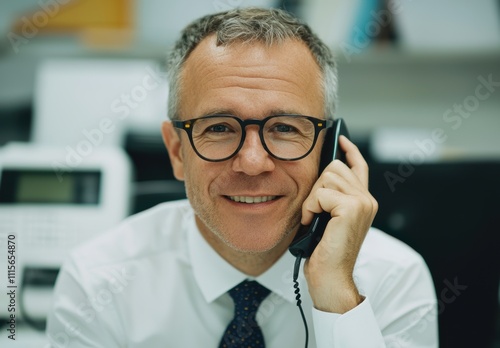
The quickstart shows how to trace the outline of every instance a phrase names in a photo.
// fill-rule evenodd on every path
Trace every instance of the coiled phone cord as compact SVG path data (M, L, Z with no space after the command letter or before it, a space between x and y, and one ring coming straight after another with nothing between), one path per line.
M294 288L295 288L294 292L296 295L297 306L298 306L304 324L305 330L305 348L309 347L308 346L308 335L309 337L307 322L301 304L302 302L300 298L301 297L300 292L298 280L299 271L302 257L301 254L296 257L294 268L293 276Z

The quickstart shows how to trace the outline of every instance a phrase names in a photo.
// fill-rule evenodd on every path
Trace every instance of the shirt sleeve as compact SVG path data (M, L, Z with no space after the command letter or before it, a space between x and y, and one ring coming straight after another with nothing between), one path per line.
M112 306L106 306L108 291L106 287L102 288L100 292L85 290L77 279L81 278L74 263L70 262L62 267L56 283L53 306L47 319L47 327L46 332L50 347L55 348L114 348L122 347L113 329L110 325L110 320L116 320Z
M419 260L410 267L393 269L386 277L380 280L377 290L372 293L371 298L367 297L358 306L343 314L323 312L313 308L312 313L313 318L314 332L318 348L362 347L366 348L387 347L438 348L438 342L437 301L431 276L423 260Z
M313 319L316 339L318 348L337 347L385 347L382 334L379 328L368 299L366 297L362 303L350 311L342 315L334 313L323 312L313 308Z

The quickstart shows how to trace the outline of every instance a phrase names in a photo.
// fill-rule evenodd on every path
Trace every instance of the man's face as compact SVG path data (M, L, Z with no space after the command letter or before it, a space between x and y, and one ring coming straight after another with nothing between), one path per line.
M196 214L196 222L202 234L213 247L223 254L223 249L248 252L284 252L291 241L300 221L301 207L317 177L320 150L322 141L320 137L314 151L303 160L287 162L274 159L263 148L255 125L248 126L245 142L239 153L232 158L222 162L209 162L201 159L194 152L184 131L180 135L180 142L168 122L164 127L164 136L172 141L166 140L176 177L185 181L187 194ZM180 118L185 120L215 113L231 114L243 119L261 119L277 113L293 113L323 118L323 99L320 69L305 44L290 40L283 44L267 47L260 43L245 44L237 43L227 46L216 46L214 37L210 36L203 40L193 51L186 61L181 75L180 106ZM239 200L261 203L236 202L235 197Z

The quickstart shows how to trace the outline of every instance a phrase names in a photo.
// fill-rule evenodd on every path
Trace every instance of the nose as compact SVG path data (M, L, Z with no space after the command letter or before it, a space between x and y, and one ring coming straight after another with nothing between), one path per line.
M234 158L232 166L234 171L244 173L248 175L255 176L265 172L268 172L274 170L275 164L273 159L264 148L258 132L258 127L248 126L246 130L246 137L241 149Z

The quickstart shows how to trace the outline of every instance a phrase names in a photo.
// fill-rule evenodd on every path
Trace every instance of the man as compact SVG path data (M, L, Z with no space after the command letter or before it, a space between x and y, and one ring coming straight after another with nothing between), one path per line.
M127 220L115 230L75 251L59 275L53 312L48 321L48 336L54 347L300 347L304 345L306 335L293 290L292 275L294 258L287 250L301 224L310 224L315 213L326 211L332 215L322 239L300 272L302 306L310 332L309 347L437 347L436 301L429 272L420 256L402 243L370 227L377 210L377 203L368 191L368 167L356 146L343 136L339 141L348 162L332 161L323 173L317 173L325 129L323 120L334 118L337 81L335 64L328 49L307 27L285 12L277 10L243 9L207 16L189 25L169 56L169 114L172 122L165 122L162 131L176 178L185 182L188 201L165 203Z

